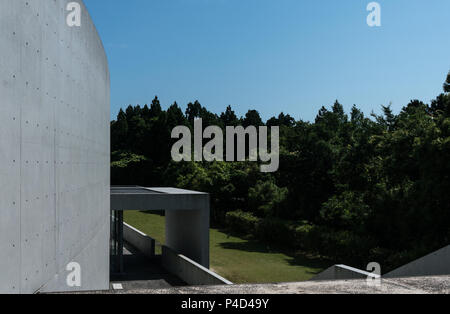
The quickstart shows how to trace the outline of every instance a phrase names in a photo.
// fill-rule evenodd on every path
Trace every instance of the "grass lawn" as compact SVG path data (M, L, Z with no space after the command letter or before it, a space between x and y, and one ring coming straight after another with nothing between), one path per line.
M325 261L298 255L286 254L275 248L269 248L265 245L259 242L228 235L222 231L215 229L210 229L210 257L211 269L227 279L235 283L267 283L301 281L308 280L331 264ZM141 212L126 211L124 215L125 221L129 224L152 237L157 241L161 243L165 243L165 218L159 215ZM157 255L161 251L157 249Z

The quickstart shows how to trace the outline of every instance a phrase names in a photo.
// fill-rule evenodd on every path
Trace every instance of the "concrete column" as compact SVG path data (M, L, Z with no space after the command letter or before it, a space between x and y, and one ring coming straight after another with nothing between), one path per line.
M209 221L210 217L209 210L209 200L205 200L202 208L195 210L170 210L166 211L166 245L177 252L195 261L205 267L209 269Z

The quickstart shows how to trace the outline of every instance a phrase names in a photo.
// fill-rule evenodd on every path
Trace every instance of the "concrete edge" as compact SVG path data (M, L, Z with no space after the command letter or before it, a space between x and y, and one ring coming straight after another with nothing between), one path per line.
M212 271L183 255L179 254L179 258L182 259L187 262L190 263L209 275L213 277L219 281L226 285L233 285L233 283L223 277Z
M338 265L334 265L312 278L310 281L320 281L339 280L362 279L372 278L375 279L380 279L381 277L380 275L369 272L345 265L341 264Z
M155 255L155 240L139 230L124 222L123 225L124 226L123 230L123 234L124 240L140 251L141 253L150 258L153 258Z
M162 246L162 265L166 270L180 278L188 284L193 286L233 285L233 283L194 261L183 255L179 254L167 246Z

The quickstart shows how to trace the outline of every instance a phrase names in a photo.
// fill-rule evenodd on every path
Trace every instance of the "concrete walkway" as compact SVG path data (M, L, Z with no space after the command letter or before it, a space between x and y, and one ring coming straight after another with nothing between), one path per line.
M150 259L145 256L125 242L124 247L124 274L122 275L116 274L111 276L111 286L114 284L120 284L123 286L124 292L132 290L149 290L185 286L186 284L177 277L170 274L160 265L160 257L155 257L154 259Z

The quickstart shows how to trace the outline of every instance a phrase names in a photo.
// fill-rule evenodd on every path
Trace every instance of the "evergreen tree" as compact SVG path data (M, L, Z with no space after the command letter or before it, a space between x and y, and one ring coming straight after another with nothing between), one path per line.
M121 110L120 108L118 115L117 116L117 120L112 122L111 127L111 141L112 151L120 150L126 148L127 139L128 133L128 124L126 115L122 108Z
M447 76L446 82L444 84L443 89L444 87L444 92L449 93L450 93L450 71Z
M175 103L169 107L167 111L167 121L169 128L173 128L180 125L187 125L187 122L185 117L182 111L178 105L177 102L173 102Z
M176 163L171 161L170 151L172 142L170 134L174 126L191 124L195 118L203 118L204 125L235 126L242 122L243 126L263 124L257 111L250 109L241 121L229 105L219 117L205 108L197 101L188 104L184 115L176 102L164 112L156 96L150 107L131 106L118 112L116 121L111 121L112 160L112 184L138 184L150 186L166 185L209 192L211 196L212 223L220 227L242 226L249 236L267 241L280 240L293 251L300 250L329 257L336 262L359 265L371 260L382 260L387 270L446 245L450 242L450 179L450 113L450 72L443 93L428 105L416 99L405 106L399 114L395 114L389 106L382 106L383 115L365 117L362 111L355 106L350 110L350 120L338 100L330 108L321 107L314 122L297 121L287 114L281 113L267 121L268 126L280 126L280 170L272 174L262 174L257 163L246 162ZM229 223L230 216L235 218L234 223Z
M238 125L239 121L235 113L232 109L230 105L228 107L227 105L226 111L221 114L220 117L221 122L222 120L223 126L234 126Z
M258 127L263 125L263 124L262 120L258 111L254 110L249 110L246 114L244 118L242 123L244 127L253 126Z
M186 110L186 117L190 123L194 123L193 122L196 118L200 118L202 109L202 107L198 100L197 100L193 103L188 103Z
M160 103L160 102L157 96L155 96L154 100L153 100L149 110L149 117L151 118L155 118L159 116L161 114L162 110Z

